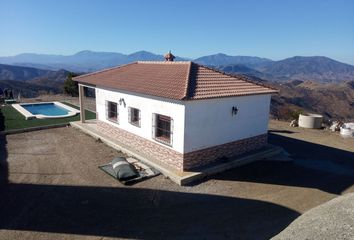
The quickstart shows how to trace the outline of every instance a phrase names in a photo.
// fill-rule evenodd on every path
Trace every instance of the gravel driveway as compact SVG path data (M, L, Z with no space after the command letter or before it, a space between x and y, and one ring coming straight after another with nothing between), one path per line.
M354 173L354 160L350 161L352 154L348 149L340 149L302 141L299 133L273 132L270 136L270 141L283 146L297 158L292 163L276 162L258 162L217 175L193 186L180 187L161 175L129 187L122 185L99 170L96 166L109 162L113 157L123 155L77 130L70 128L60 128L0 137L0 160L1 164L0 203L0 239L107 239L111 238L126 239L269 239L280 232L302 213L337 196L347 192L354 192ZM326 163L336 167L328 171ZM287 132L285 125L276 127ZM325 166L317 167L318 163Z

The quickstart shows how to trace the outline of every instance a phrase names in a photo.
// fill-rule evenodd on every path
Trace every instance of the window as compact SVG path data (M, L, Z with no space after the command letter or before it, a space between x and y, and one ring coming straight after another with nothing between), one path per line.
M129 107L128 111L129 115L128 117L129 123L135 126L140 127L140 121L141 117L140 114L140 110L136 108Z
M154 123L153 130L153 138L158 141L169 145L172 145L172 137L173 131L172 133L173 125L173 121L171 117L166 116L158 114L153 114L153 125Z
M106 101L106 118L110 121L117 123L118 123L118 108L117 103L112 102L108 101Z

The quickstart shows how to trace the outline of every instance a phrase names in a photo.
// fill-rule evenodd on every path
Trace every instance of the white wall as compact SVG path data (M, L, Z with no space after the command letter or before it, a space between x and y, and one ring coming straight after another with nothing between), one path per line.
M202 100L190 101L185 103L186 118L185 121L185 137L184 152L189 152L205 148L230 142L262 134L267 133L270 102L271 95L254 95L250 96ZM233 106L237 106L238 110L237 115L232 116L231 111Z
M146 96L139 94L99 87L96 87L96 110L98 114L98 120L106 122L116 127L118 127L142 137L148 139L164 146L169 147L152 139L152 114L154 113L161 114L172 117L174 123L173 130L172 148L178 152L183 153L184 143L184 105L179 101L175 101L156 97ZM113 123L110 121L106 120L106 112L105 101L110 101L118 103L119 120L119 124ZM141 113L141 126L140 128L130 124L128 120L128 107L132 107L140 109ZM121 98L125 99L126 107L119 105L119 99Z
M156 97L122 91L100 87L96 87L96 110L98 113L98 119L142 137L167 147L170 147L156 141L152 137L152 113L161 114L172 117L174 123L172 148L178 152L183 153L189 152L263 134L267 133L270 102L271 95L257 95L203 100L187 101L177 101ZM105 101L119 102L120 97L125 100L126 107L118 104L119 112L119 124L106 120L106 112ZM141 128L137 127L128 123L128 107L132 107L140 109L141 113ZM237 115L232 116L231 111L233 106L237 107L238 111Z

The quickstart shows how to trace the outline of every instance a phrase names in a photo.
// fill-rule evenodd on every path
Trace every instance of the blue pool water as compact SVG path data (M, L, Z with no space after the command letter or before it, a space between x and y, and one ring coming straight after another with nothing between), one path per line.
M49 116L56 116L65 115L69 113L69 110L66 109L58 106L53 103L42 103L40 104L26 104L22 105L21 103L21 106L34 115L41 114Z

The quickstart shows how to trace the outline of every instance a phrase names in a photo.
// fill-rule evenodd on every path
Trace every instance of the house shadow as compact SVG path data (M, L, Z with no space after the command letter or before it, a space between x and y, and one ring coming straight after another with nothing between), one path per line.
M6 230L29 231L49 233L61 233L108 237L147 239L268 239L277 234L298 217L299 213L291 209L272 203L255 200L204 194L177 192L149 189L142 189L122 187L103 187L81 186L51 185L17 184L9 183L5 189L0 189L0 229Z
M293 131L287 130L269 130L269 133L284 133L289 134L298 133Z
M318 189L333 194L340 194L354 184L354 152L347 151L296 139L271 133L269 133L269 143L283 147L290 155L295 160L291 162L269 161L260 161L231 170L217 175L211 178L215 179L262 183L289 186L301 187Z
M1 132L5 130L5 128L4 117L0 109L0 188L8 183L8 166L7 159L8 155L6 146L7 142L6 139L6 135L1 133Z

